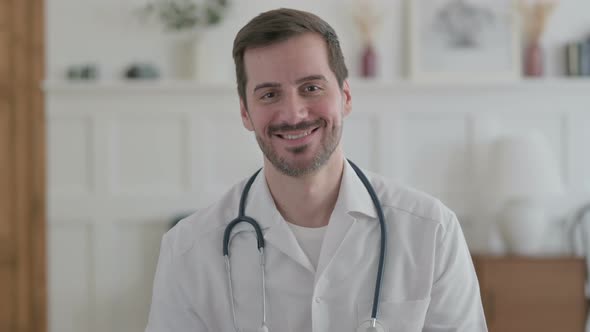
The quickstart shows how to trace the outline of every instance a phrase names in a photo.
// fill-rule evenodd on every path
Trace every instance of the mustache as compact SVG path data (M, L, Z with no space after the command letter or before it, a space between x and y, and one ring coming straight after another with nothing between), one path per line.
M283 123L269 126L269 133L274 134L275 132L286 131L291 131L304 130L317 127L324 125L325 121L323 119L319 119L314 121L305 121L292 125L287 123Z

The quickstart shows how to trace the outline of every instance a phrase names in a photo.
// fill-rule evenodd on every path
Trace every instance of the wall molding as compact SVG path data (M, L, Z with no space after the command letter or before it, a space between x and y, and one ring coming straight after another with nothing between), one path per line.
M130 292L131 296L150 293L160 239L173 218L210 204L236 182L248 176L262 164L261 154L253 135L243 128L239 114L237 93L231 84L213 86L183 82L97 83L80 83L46 82L44 86L49 124L49 228L54 236L49 240L55 245L76 247L82 244L66 230L88 227L92 244L73 264L81 264L85 261L95 262L85 281L94 297L84 312L93 326L90 331L110 330L141 331L147 313L129 310L123 314L112 312L116 297L117 286L113 274L137 283ZM489 144L500 135L536 129L546 136L565 176L568 194L589 195L590 156L585 142L590 142L588 106L590 102L590 80L540 80L509 83L474 83L439 84L351 82L353 94L353 111L344 123L343 144L348 157L367 169L438 196L458 214L472 251L485 250L491 205L484 199ZM72 276L50 264L53 289L64 289ZM67 322L69 318L61 310L51 315L52 328L61 332L71 332L57 322ZM58 303L72 303L72 297L79 298L81 294L53 293ZM81 174L88 180L88 189L82 192L74 185ZM67 251L62 250L48 260L53 262L67 259ZM86 158L87 162L70 162L59 158ZM71 133L77 133L77 139L87 139L84 145L72 140ZM150 304L141 302L139 308L147 308ZM126 254L118 256L112 247ZM149 301L149 297L141 297L137 301ZM86 268L73 266L72 271Z

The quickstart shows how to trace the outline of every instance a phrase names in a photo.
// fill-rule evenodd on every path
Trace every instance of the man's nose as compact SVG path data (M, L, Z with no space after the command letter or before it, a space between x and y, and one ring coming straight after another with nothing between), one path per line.
M290 124L296 124L306 119L307 119L309 111L308 106L305 100L300 95L296 93L292 93L285 98L282 106L281 115L282 120Z

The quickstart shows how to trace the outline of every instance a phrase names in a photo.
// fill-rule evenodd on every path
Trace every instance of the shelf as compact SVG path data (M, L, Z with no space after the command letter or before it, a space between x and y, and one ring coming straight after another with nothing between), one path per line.
M418 82L406 81L388 82L353 79L349 81L353 92L360 92L364 94L406 94L430 92L447 92L456 90L483 91L495 90L500 91L528 91L542 93L558 92L562 93L565 91L578 93L582 92L590 94L590 77L586 78L559 78L525 79L514 81L482 81L430 82ZM210 84L192 81L170 80L122 81L55 81L51 80L43 82L43 90L50 94L89 93L174 93L221 94L225 95L237 93L235 84L230 82Z
M194 81L172 80L161 80L113 81L45 81L42 86L45 93L66 93L146 93L190 93L188 92L227 94L227 93L236 92L236 87L230 83L223 83L207 84Z

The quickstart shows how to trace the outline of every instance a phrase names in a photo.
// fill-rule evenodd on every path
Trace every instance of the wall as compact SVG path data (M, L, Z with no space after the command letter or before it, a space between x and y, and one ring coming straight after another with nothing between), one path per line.
M47 70L50 81L47 85L49 184L49 262L50 331L142 331L145 325L160 238L174 217L210 203L216 196L260 165L260 155L254 139L241 128L233 85L233 68L230 52L234 34L251 17L268 8L286 6L312 10L330 21L339 33L352 73L357 72L358 37L350 21L350 1L234 1L228 20L205 35L201 46L208 51L200 61L214 63L205 75L220 84L210 85L169 82L130 85L114 82L128 63L135 60L152 61L162 67L166 75L170 70L168 48L171 38L160 33L157 27L143 26L132 19L131 10L143 0L109 1L48 0ZM460 215L471 249L481 251L490 248L488 213L493 209L484 204L487 144L499 134L537 128L549 139L566 182L567 196L551 203L553 219L566 215L571 207L590 197L590 160L587 151L589 117L587 113L589 82L553 80L502 84L425 85L400 83L353 82L354 112L346 123L345 147L348 155L362 166L439 196ZM389 16L378 39L382 65L380 81L397 81L403 71L403 12L400 0L381 4ZM590 25L590 3L584 0L563 1L550 22L545 45L555 50L562 42L581 37ZM101 65L103 84L70 85L59 82L67 65L93 61ZM560 60L556 51L549 54L548 68L552 77L560 73Z
M49 242L51 331L141 331L147 319L153 275L161 236L176 216L207 205L237 181L251 174L261 163L261 156L254 138L242 126L238 113L235 91L231 85L215 87L183 83L71 85L52 82L47 88L47 107L49 123ZM550 203L552 218L562 217L577 200L590 198L590 158L587 149L590 121L586 105L590 104L590 81L550 81L493 84L455 85L380 84L352 82L354 111L345 123L343 142L347 155L361 166L435 195L457 212L473 253L497 250L490 236L494 230L489 215L491 204L486 200L488 144L499 135L535 129L545 135L558 161L568 195ZM559 235L548 239L546 250L556 253L562 252Z

